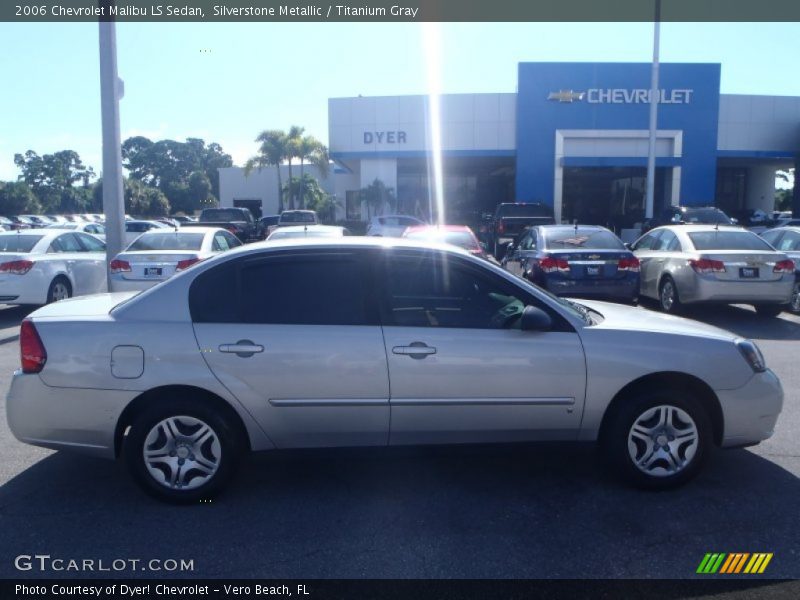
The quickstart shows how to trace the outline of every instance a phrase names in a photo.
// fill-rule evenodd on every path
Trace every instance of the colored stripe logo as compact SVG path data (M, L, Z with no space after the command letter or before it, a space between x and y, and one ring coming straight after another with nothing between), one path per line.
M762 574L773 557L773 553L706 553L703 559L697 569L696 573L701 574Z

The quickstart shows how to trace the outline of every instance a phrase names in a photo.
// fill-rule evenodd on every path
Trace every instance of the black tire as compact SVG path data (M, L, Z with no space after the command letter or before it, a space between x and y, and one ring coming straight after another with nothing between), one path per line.
M792 295L791 300L786 310L794 314L800 314L800 280L795 282Z
M46 304L48 304L64 299L72 297L72 288L68 279L63 276L57 276L51 283L48 289L46 300ZM63 297L63 293L66 293L66 297Z
M136 418L124 442L123 454L128 467L134 479L145 492L162 501L178 504L192 504L211 498L220 493L233 474L242 454L243 440L239 439L238 430L215 409L204 404L181 398L155 403ZM189 440L193 434L202 434L202 428L192 420L199 421L210 429L215 436L192 446ZM164 434L164 422L168 419L174 419L177 434L173 438L177 443L171 442ZM149 467L143 455L147 447L156 452L163 449ZM178 472L177 482L183 481L185 485L170 486L167 481L170 472ZM209 475L202 472L200 468L206 468L200 461L216 465L215 471ZM152 468L159 474L158 479L151 472ZM181 459L185 462L179 463L184 452L188 454ZM192 475L188 480L184 475ZM166 465L169 460L172 466Z
M763 304L759 305L753 305L758 315L773 318L778 316L785 309L789 309L790 305L768 304Z
M677 286L672 278L668 275L663 277L659 285L659 294L658 301L660 309L664 312L670 314L677 314L682 311L683 306L680 300ZM671 303L665 298L665 293L671 297ZM670 289L673 291L670 295L668 291Z
M698 474L710 450L712 443L712 425L707 412L697 399L683 391L662 390L641 393L625 399L614 408L603 428L600 444L606 464L619 477L638 488L656 490L671 489L685 484ZM654 425L650 444L632 433L633 426L639 422L637 434L641 433L643 422ZM673 427L663 426L656 423L660 415L666 413ZM691 429L688 422L681 420L687 416L693 421L696 442L692 448ZM659 442L669 446L669 453L658 449ZM637 466L637 460L642 464L649 463L647 469ZM641 420L652 411L652 417L648 420ZM670 465L667 454L675 461ZM632 451L628 446L631 442L634 447ZM649 454L655 448L655 452Z

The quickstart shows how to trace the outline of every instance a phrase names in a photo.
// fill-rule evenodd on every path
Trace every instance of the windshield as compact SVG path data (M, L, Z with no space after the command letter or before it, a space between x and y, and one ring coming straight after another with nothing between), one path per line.
M471 233L464 231L448 231L425 230L421 231L413 231L403 235L408 239L425 240L450 244L470 250L480 249L478 242Z
M12 234L10 235L0 235L0 252L29 253L37 243L41 240L43 236L19 234Z
M547 230L544 235L546 247L552 250L625 250L623 243L614 234L609 231L589 229L577 229L572 228L560 230Z
M160 233L144 233L128 247L127 251L181 250L200 250L202 245L205 234L201 233L183 233L177 232L168 234Z
M754 233L747 231L710 231L706 232L694 232L687 234L696 250L700 251L715 250L729 250L762 251L773 252L774 250L766 241Z

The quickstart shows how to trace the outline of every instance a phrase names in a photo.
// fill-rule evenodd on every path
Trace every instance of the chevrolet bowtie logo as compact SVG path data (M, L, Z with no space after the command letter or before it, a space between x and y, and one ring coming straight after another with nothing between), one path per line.
M583 100L586 92L575 92L571 90L561 90L557 92L550 92L547 98L549 100L556 100L560 102L567 102L571 103L575 101Z

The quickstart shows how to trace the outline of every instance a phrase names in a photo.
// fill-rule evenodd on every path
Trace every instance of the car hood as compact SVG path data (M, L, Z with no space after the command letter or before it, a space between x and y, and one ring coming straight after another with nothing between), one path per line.
M607 302L574 299L573 301L592 309L604 316L604 321L596 326L599 328L632 331L658 332L667 334L717 338L725 340L734 340L741 337L731 332L717 327L693 320L655 312L650 310Z
M90 295L59 301L45 306L28 315L33 319L45 318L82 317L107 316L111 310L122 302L136 295L137 291L124 292Z

